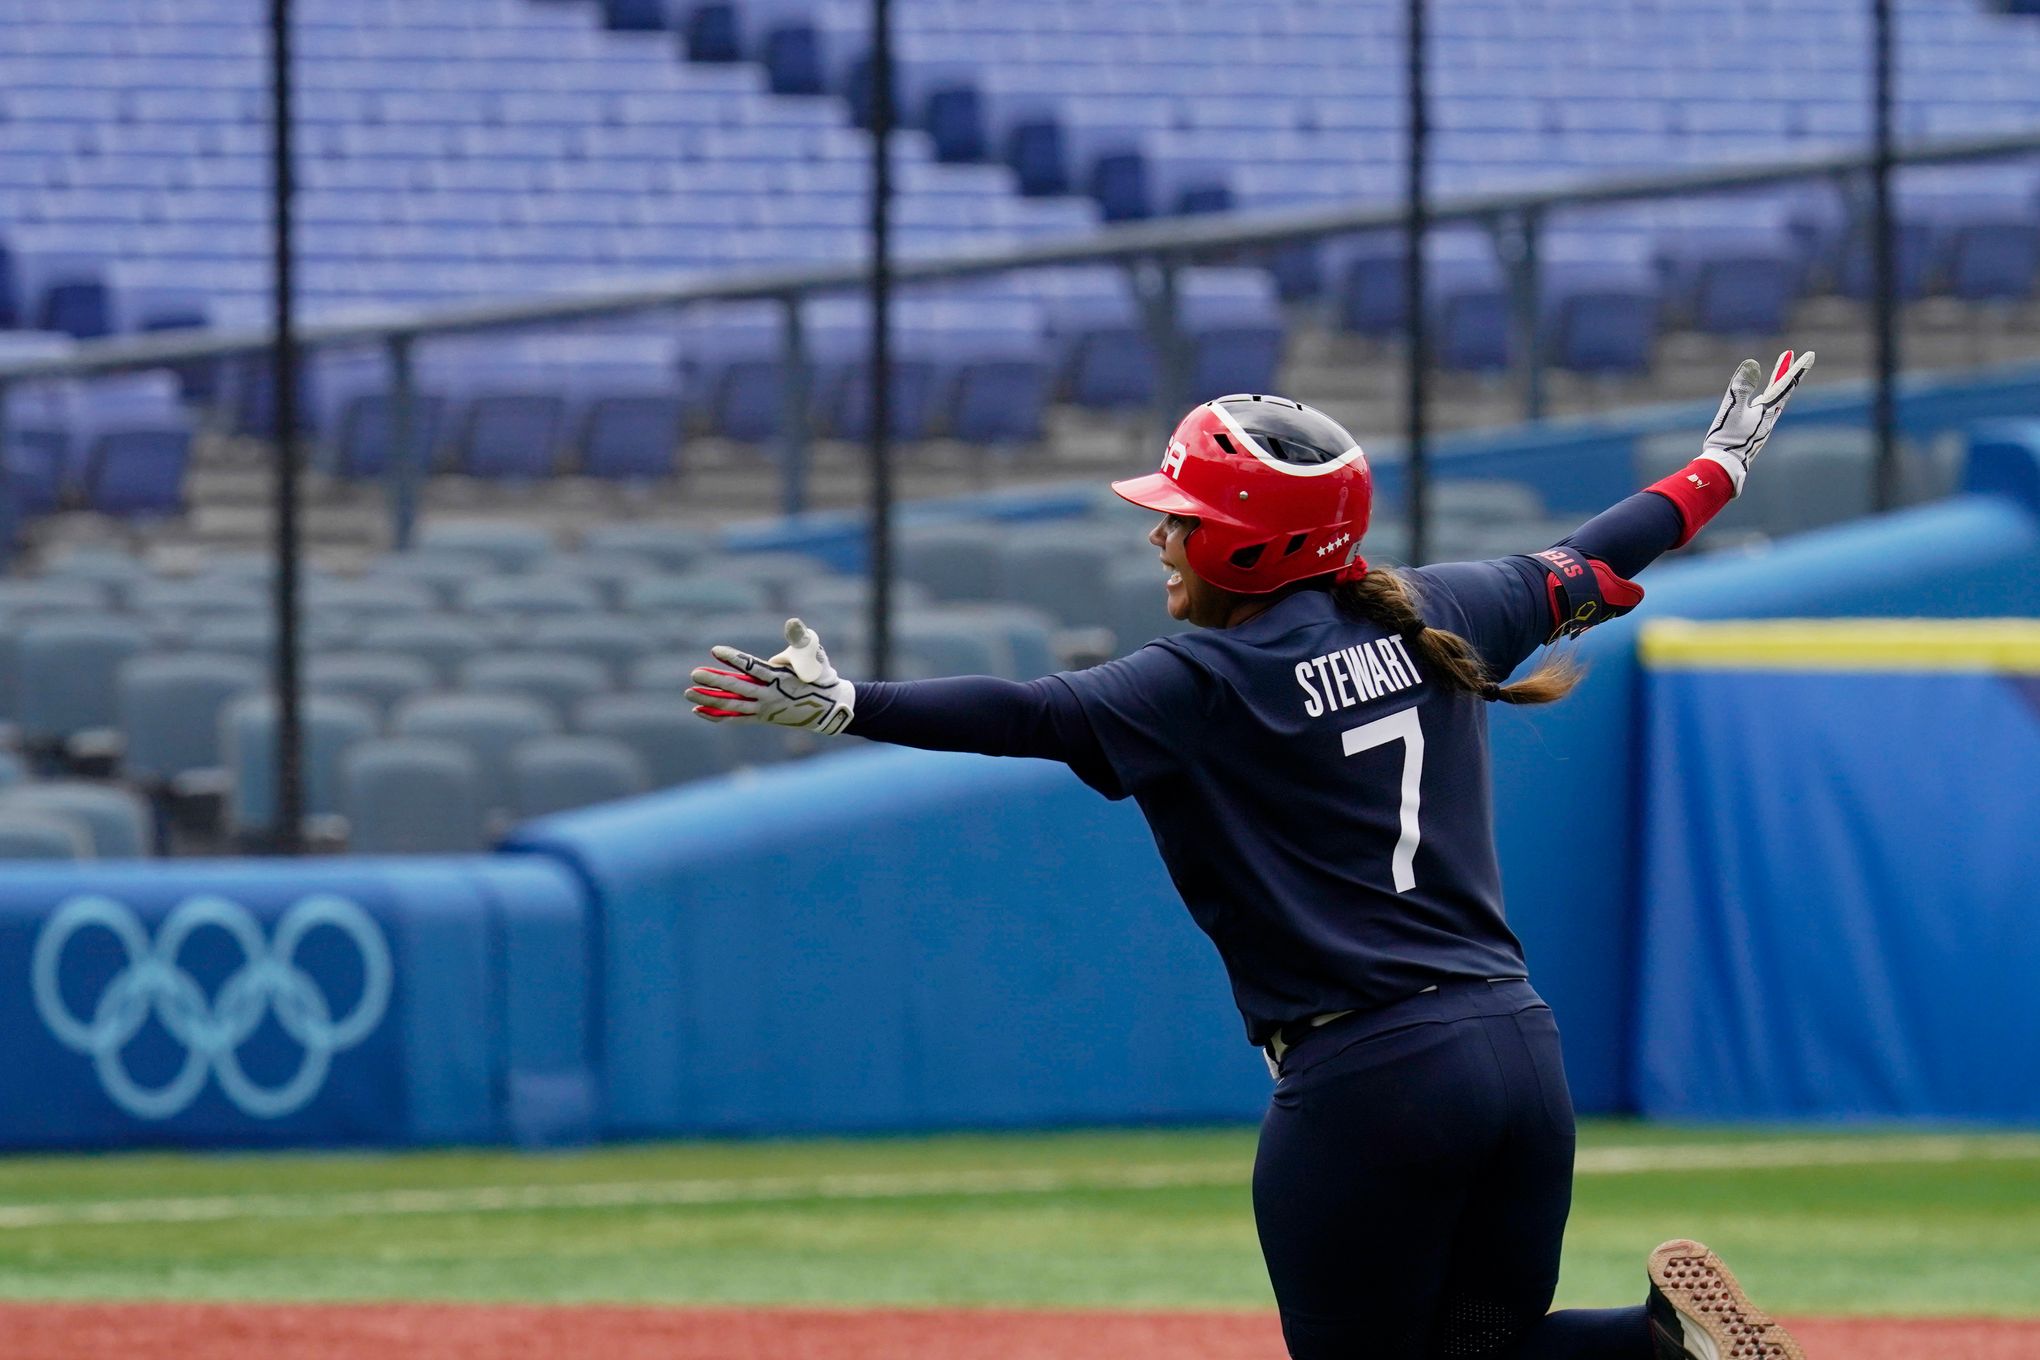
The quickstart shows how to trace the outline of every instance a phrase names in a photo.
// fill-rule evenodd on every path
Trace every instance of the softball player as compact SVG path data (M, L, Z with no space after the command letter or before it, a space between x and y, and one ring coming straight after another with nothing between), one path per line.
M1667 1242L1649 1257L1647 1303L1629 1309L1551 1311L1571 1186L1575 1123L1552 1014L1528 982L1522 949L1504 920L1493 832L1486 703L1542 704L1565 696L1578 674L1562 657L1503 683L1536 648L1634 608L1643 593L1630 579L1665 550L1687 543L1734 495L1814 355L1786 352L1765 386L1756 360L1739 365L1697 459L1539 554L1394 571L1370 569L1360 553L1373 497L1366 457L1343 428L1316 410L1275 396L1229 396L1197 406L1178 426L1156 473L1113 484L1118 495L1163 516L1154 529L1170 614L1198 626L1102 666L1021 683L979 677L854 685L837 674L813 631L790 619L787 650L768 660L720 646L687 695L704 718L757 720L926 748L1060 759L1106 797L1138 800L1177 889L1222 956L1251 1042L1262 1047L1276 1079L1252 1178L1257 1227L1292 1357L1618 1357L1622 1360L1800 1360L1800 1348L1748 1300L1717 1257L1692 1241Z

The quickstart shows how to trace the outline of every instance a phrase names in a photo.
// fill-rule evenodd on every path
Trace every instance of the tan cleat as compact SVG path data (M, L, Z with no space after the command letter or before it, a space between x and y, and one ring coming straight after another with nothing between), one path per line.
M1700 1243L1679 1238L1660 1245L1649 1257L1650 1292L1646 1308L1658 1360L1806 1360L1801 1348L1778 1323L1752 1303L1722 1260Z

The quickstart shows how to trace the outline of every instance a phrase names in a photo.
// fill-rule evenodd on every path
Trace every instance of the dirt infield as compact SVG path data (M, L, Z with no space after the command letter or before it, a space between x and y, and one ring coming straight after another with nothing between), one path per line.
M0 1351L10 1360L488 1360L902 1360L1277 1360L1283 1353L1274 1320L1265 1314L957 1310L689 1309L443 1305L0 1304ZM1793 1323L1812 1360L2040 1360L2040 1321L1829 1319Z

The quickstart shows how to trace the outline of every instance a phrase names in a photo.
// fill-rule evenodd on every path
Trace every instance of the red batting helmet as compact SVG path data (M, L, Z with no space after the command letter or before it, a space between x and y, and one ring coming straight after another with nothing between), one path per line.
M1238 393L1196 406L1177 426L1157 473L1112 483L1112 489L1125 500L1157 512L1200 520L1185 545L1189 566L1201 578L1232 593L1263 594L1304 578L1335 572L1353 575L1366 570L1358 550L1371 516L1372 478L1364 453L1344 427L1317 410L1282 397Z

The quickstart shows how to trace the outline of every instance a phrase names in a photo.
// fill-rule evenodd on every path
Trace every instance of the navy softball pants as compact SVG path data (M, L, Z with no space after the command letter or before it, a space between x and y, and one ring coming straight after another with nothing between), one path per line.
M1286 1054L1259 1142L1253 1189L1257 1224L1289 1349L1294 1360L1397 1360L1436 1357L1506 1357L1510 1360L1649 1360L1652 1350L1642 1307L1550 1313L1570 1199L1575 1128L1553 1015L1526 981L1457 983L1314 1030Z

